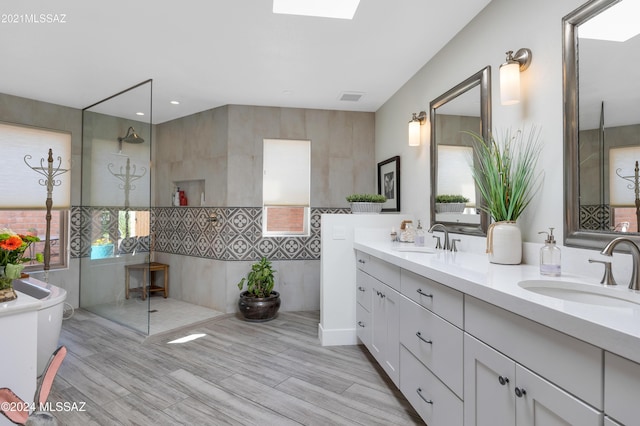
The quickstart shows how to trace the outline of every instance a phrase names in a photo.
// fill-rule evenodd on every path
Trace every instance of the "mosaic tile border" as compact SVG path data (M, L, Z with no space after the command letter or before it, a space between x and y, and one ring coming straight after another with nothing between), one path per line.
M262 207L159 207L151 209L151 222L155 237L155 251L188 256L231 261L256 260L263 256L276 260L320 260L321 246L321 214L350 214L350 208L311 208L310 217L310 237L262 237ZM111 207L73 207L71 213L71 257L89 257L91 244L104 228L104 222L116 223L116 230L109 228L109 234L117 235L117 217L119 209ZM133 251L149 251L149 239L138 241L127 241L120 249L120 253L129 253ZM212 213L218 217L217 223L210 223L209 218Z

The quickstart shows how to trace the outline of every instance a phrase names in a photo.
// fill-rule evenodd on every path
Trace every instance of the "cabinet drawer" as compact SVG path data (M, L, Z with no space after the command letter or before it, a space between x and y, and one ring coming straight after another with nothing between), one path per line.
M360 251L356 251L356 264L358 269L361 270L366 270L366 264L368 267L368 264L370 257L369 255Z
M443 382L461 398L463 390L463 334L462 330L454 326L411 300L405 298L401 299L400 319L400 342L421 362L426 366Z
M400 291L400 268L387 262L358 251L356 255L358 269L363 271L397 291Z
M463 403L457 396L442 383L401 344L400 349L400 389L407 399L425 422L430 426L463 426Z
M370 347L371 343L372 324L371 319L371 313L364 309L362 305L358 304L356 308L356 330L357 336L364 345L371 351Z
M401 285L402 293L416 302L452 323L458 327L463 328L463 294L460 292L439 283L406 270L401 270Z
M545 378L552 379L555 384L599 409L603 410L603 351L594 346L505 310L472 297L466 296L464 324L465 331Z
M359 269L356 272L356 297L357 303L361 305L366 310L370 312L371 310L371 305L372 301L371 297L371 281L373 278Z
M640 364L610 353L605 352L604 377L605 394L604 399L604 410L607 415L626 425L636 424L640 418L640 407L638 404L638 390L640 382Z

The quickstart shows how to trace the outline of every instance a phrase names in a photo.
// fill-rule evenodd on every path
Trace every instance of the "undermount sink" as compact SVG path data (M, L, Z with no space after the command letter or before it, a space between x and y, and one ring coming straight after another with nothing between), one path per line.
M527 280L517 283L520 287L528 291L542 295L568 301L592 305L611 307L630 308L640 308L640 293L629 291L620 291L605 287L588 284L556 280Z
M391 248L395 251L404 252L414 252L421 253L434 254L437 252L436 249L426 247L416 246L397 246L399 247L395 247Z

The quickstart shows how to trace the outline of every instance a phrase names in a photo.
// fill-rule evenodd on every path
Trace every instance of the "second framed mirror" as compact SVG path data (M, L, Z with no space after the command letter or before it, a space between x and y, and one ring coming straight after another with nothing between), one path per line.
M446 225L450 232L474 235L486 235L489 219L489 215L481 210L483 200L476 188L471 171L471 165L474 158L472 138L463 132L471 131L482 135L487 141L491 125L491 67L487 66L435 99L430 104L431 138L431 224L440 223Z

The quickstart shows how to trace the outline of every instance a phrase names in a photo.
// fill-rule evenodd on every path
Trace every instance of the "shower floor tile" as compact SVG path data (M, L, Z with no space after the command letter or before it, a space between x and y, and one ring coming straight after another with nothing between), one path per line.
M222 312L170 298L152 297L149 303L138 298L134 298L83 308L96 314L104 317L123 325L131 327L146 334L147 330L147 316L149 320L149 336L210 319L223 314Z

